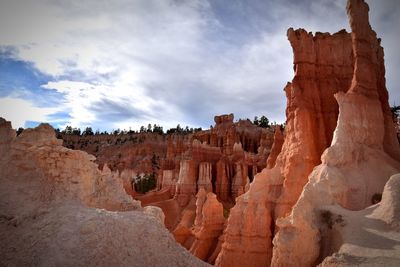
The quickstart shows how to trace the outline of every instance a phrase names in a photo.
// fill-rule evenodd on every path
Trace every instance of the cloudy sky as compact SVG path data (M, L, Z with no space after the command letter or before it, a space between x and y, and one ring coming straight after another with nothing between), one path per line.
M286 100L282 89L286 83L292 79L292 51L285 34L288 28L304 28L310 31L335 32L344 28L349 30L345 8L346 0L129 0L106 1L102 0L64 1L60 0L0 0L0 115L12 121L14 127L29 127L45 121L61 128L70 125L82 128L88 126L102 130L138 128L149 123L156 123L168 128L178 124L199 127L207 127L213 123L213 115L233 112L236 118L252 118L257 115L266 115L271 121L284 122ZM383 40L382 44L385 49L387 87L390 94L390 104L400 104L400 55L399 51L400 21L400 0L367 0L371 9L370 16L372 26Z

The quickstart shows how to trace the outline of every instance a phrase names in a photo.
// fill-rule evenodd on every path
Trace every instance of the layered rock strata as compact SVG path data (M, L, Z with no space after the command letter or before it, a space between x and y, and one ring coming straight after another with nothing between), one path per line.
M282 149L282 146L284 141L284 137L283 130L280 128L282 127L275 127L274 134L274 139L270 154L269 155L267 161L267 168L272 168L275 166L276 160Z
M110 169L132 174L130 178L124 176L125 189L134 196L141 199L143 203L150 203L160 199L151 196L147 199L128 187L138 175L149 174L155 174L157 181L157 190L169 190L171 197L176 196L179 200L180 204L183 208L189 201L185 194L194 197L197 192L198 185L208 184L207 189L217 194L218 198L223 201L233 203L238 193L242 193L247 182L246 177L253 181L253 176L264 168L273 142L273 133L271 129L264 129L256 126L244 119L233 123L233 113L228 115L214 116L215 126L209 130L196 132L192 134L173 134L161 135L154 133L131 133L116 135L104 135L104 134L88 136L61 135L66 147L84 150L96 156L96 162L101 166L108 165ZM243 181L238 181L236 173L238 169L245 171ZM186 177L186 169L190 160L190 177ZM241 164L240 169L235 166ZM235 146L241 148L235 150Z
M288 100L286 112L287 118L284 144L273 168L264 170L256 176L247 193L239 197L235 206L231 211L221 250L216 262L216 266L269 266L272 258L272 237L278 233L274 240L274 250L272 264L276 266L289 266L295 264L302 266L310 266L317 262L319 254L319 235L316 215L317 205L337 203L348 209L360 209L370 205L373 194L381 192L385 183L391 174L398 172L398 143L394 142L393 122L386 119L388 112L387 92L384 81L383 50L368 23L368 8L362 0L349 1L349 14L353 33L349 34L343 30L333 35L322 33L312 34L302 30L288 30L288 38L293 48L295 77L284 89ZM316 187L318 183L331 184L326 187ZM314 170L310 177L308 176L322 160L322 165ZM290 218L278 220L291 212ZM310 179L309 185L302 189ZM321 157L323 151L330 146Z
M213 263L211 257L216 247L224 226L225 219L223 216L223 205L217 200L216 195L211 192L206 193L206 191L201 187L197 196L196 207L197 205L196 213L196 217L192 231L195 239L190 249L191 253L201 259L208 262Z
M384 138L393 134L385 133L392 127L385 127L385 108L387 100L382 104L381 91L386 88L380 87L381 73L378 57L384 55L374 32L371 28L368 21L368 6L363 0L349 0L347 7L352 33L352 46L355 57L355 64L354 73L350 90L346 93L339 93L335 94L339 107L339 116L337 126L331 146L322 154L322 164L315 168L309 178L309 182L305 187L303 193L289 217L278 221L278 226L280 230L274 240L274 252L273 265L280 266L296 261L303 266L310 266L316 263L318 259L328 255L321 255L321 240L327 239L321 233L321 219L318 215L324 205L338 205L349 210L360 210L372 204L373 195L380 193L390 176L400 171L400 162L396 160L396 156L400 150L398 144L388 150L386 144L392 140ZM293 252L290 248L297 248Z
M33 265L54 266L58 265L79 266L163 266L167 263L176 266L207 266L176 244L171 235L163 226L163 212L157 207L146 207L143 211L139 202L133 200L124 192L121 178L118 173L114 173L106 166L100 171L93 156L81 151L71 150L61 146L62 141L55 138L54 130L49 125L43 124L34 129L26 129L18 138L10 123L0 117L0 240L0 266L29 266Z

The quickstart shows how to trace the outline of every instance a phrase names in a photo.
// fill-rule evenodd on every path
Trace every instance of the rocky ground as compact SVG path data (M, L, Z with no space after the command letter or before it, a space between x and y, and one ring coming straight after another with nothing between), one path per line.
M17 137L9 122L0 119L0 236L0 265L53 265L206 266L206 262L220 266L400 266L400 148L388 101L383 50L368 18L369 6L362 0L348 0L347 11L352 32L340 31L334 34L318 33L289 29L287 35L293 49L295 77L285 88L287 99L287 121L284 135L277 127L272 139L272 131L255 128L247 122L233 123L233 115L215 116L215 128L184 137L173 137L160 143L160 137L151 137L141 145L131 147L122 145L97 150L103 168L98 168L95 157L84 152L63 147L48 124L26 130ZM157 189L139 196L130 185L135 170L127 166L152 170L151 154L162 155L157 172ZM78 140L63 140L69 144L82 143ZM120 157L109 156L119 150L123 152ZM144 208L130 195L143 202Z
M142 208L139 202L133 200L124 192L121 177L109 170L99 171L92 156L80 151L74 151L61 146L61 141L55 138L54 130L49 125L41 125L34 129L27 130L17 138L9 122L0 119L0 151L2 156L0 164L0 245L0 266L7 266L145 266L204 266L208 265L192 255L182 247L178 245L163 224L164 216L160 209L153 207Z

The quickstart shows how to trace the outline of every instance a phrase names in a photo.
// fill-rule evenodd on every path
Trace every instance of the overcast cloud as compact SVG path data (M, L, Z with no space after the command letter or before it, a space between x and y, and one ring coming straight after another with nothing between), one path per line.
M142 125L157 123L169 128L178 124L207 127L213 123L213 115L233 112L236 118L252 118L257 115L265 115L272 121L284 122L286 101L283 88L293 75L291 47L286 37L286 30L290 27L297 28L301 27L310 31L335 32L343 28L349 30L345 8L346 0L291 0L252 0L248 1L228 0L184 0L56 1L36 0L32 1L2 0L0 7L0 115L12 120L14 127L27 126L34 122L47 121L58 127L69 125L84 127L90 125L97 129L137 129ZM387 71L387 83L392 103L400 104L399 82L400 57L398 52L400 21L400 2L396 0L369 0L371 24L383 41Z

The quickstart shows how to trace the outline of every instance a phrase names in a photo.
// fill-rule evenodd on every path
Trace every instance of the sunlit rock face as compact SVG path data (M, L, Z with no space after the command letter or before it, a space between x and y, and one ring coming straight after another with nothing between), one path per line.
M267 168L271 168L275 166L276 160L282 149L282 146L284 141L284 137L283 130L282 131L281 127L275 127L274 131L274 139L270 154L267 160Z
M101 171L94 162L95 158L83 151L71 150L62 146L62 140L56 139L54 129L47 124L43 124L33 129L26 129L17 137L10 123L0 118L0 149L1 153L0 168L0 240L0 266L29 266L34 265L53 266L57 265L80 266L94 265L99 266L165 266L165 263L174 263L181 266L205 266L208 265L193 256L183 248L177 245L170 233L163 226L164 217L163 212L158 207L141 207L140 202L133 200L124 190L121 175L112 171L105 165Z
M267 159L273 142L273 129L257 127L249 121L233 122L233 114L215 116L215 126L209 130L197 132L184 138L168 138L166 157L161 160L158 191L149 193L143 196L134 196L147 205L152 204L162 208L166 216L166 227L173 232L178 242L189 249L193 243L194 234L191 229L194 223L196 195L201 187L207 192L213 192L219 201L227 208L233 206L236 197L244 193L256 174L266 166ZM165 194L166 190L170 193Z
M256 176L248 192L238 198L237 203L231 212L224 235L224 242L216 262L216 266L270 266L289 266L293 264L308 266L314 265L319 256L319 234L314 211L318 205L337 203L348 209L361 209L371 204L372 195L383 190L384 185L388 178L399 170L398 159L399 149L390 115L384 79L383 51L368 23L368 8L363 1L349 1L348 9L352 31L351 35L343 30L335 34L319 33L313 35L303 30L288 29L288 38L293 48L295 77L285 88L287 99L285 139L274 168L264 170ZM326 187L316 187L314 183L331 183ZM272 238L277 233L272 246ZM281 219L290 214L287 219Z
M272 256L272 239L274 232L276 218L284 216L289 212L297 200L313 168L320 163L320 157L324 149L329 146L336 124L338 113L338 105L334 98L334 94L339 91L346 91L350 86L353 64L350 35L343 31L333 35L325 34L318 34L314 36L301 29L296 31L288 29L288 37L294 50L295 78L285 88L287 98L285 138L281 150L277 149L279 154L274 164L272 156L269 165L270 169L265 169L256 176L248 192L237 199L237 203L231 212L224 235L224 244L215 264L219 266L238 266L246 264L246 266L268 266ZM334 57L322 56L333 48L339 48ZM278 141L280 132L275 132Z
M196 204L197 207L196 212L196 218L194 223L193 232L195 238L190 250L192 254L205 261L212 263L210 259L215 248L216 248L218 241L223 229L225 220L223 214L223 206L217 199L215 194L211 192L206 193L206 192L202 187L198 194Z
M214 119L216 123L212 129L195 133L187 145L187 149L177 157L175 153L166 153L172 157L167 157L166 162L170 162L164 168L173 171L176 178L176 185L175 198L179 199L182 191L181 188L186 187L200 188L203 185L207 191L215 193L220 201L234 203L236 197L244 192L247 181L252 180L257 173L264 168L272 146L273 140L273 133L271 129L265 129L257 127L248 121L233 122L233 114L217 116ZM189 177L181 172L183 163L186 169L187 160L191 162L191 170ZM171 143L167 149L173 151L177 147L182 147L177 143ZM182 206L188 203L188 198L184 201L181 201ZM197 191L188 193L194 197Z
M355 60L355 66L351 85L348 93L338 92L335 96L339 106L339 115L337 125L331 145L322 155L322 163L312 172L301 196L289 217L279 220L277 224L280 230L274 240L273 266L284 266L293 262L297 262L303 266L311 266L328 255L321 255L327 248L321 249L323 244L332 240L322 234L321 225L323 221L319 215L326 205L338 205L347 210L360 210L372 204L373 196L382 192L385 184L390 176L400 171L400 163L397 156L400 150L398 144L393 141L394 133L390 120L385 119L387 115L387 93L381 82L384 80L383 53L375 34L368 22L368 6L363 0L349 0L347 10L352 31L352 47ZM340 247L340 242L335 247Z
M141 199L144 204L160 200L159 196L145 201L133 188L128 188L132 183L134 178L138 175L154 173L157 179L157 190L168 190L171 197L185 192L186 188L182 192L181 188L188 187L192 184L196 189L189 193L193 198L197 192L198 184L209 183L208 190L212 190L221 201L233 203L237 195L244 192L247 180L253 180L254 176L264 168L273 143L273 128L260 128L245 119L234 122L233 113L214 117L215 125L209 130L199 131L189 134L176 134L160 135L156 133L129 133L118 135L90 135L80 136L60 134L65 147L83 150L96 156L96 161L100 166L107 165L113 171L125 172L124 181L126 191ZM185 176L187 161L191 161L191 178ZM243 178L238 179L237 170L242 173ZM182 207L186 204L188 200L181 200ZM180 171L183 165L184 170Z

